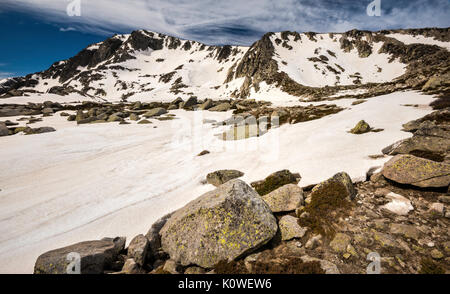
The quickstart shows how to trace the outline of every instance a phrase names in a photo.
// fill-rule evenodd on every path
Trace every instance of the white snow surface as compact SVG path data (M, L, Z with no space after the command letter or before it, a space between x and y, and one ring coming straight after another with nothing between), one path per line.
M223 120L229 117L232 113L172 111L178 118L171 121L152 120L152 125L120 125L113 123L78 126L57 114L31 126L54 126L57 132L26 136L20 134L1 138L0 183L0 273L32 273L35 260L41 253L82 241L99 239L104 237L127 236L128 243L136 234L145 233L158 218L185 205L205 192L215 189L212 185L201 183L207 173L221 169L236 169L246 173L242 179L248 183L261 179L278 170L287 169L302 174L301 186L318 183L342 171L348 172L354 181L363 180L369 168L383 165L390 157L374 160L367 156L381 153L381 149L412 134L400 131L402 124L430 113L428 105L434 98L414 92L400 92L369 99L366 103L350 106L351 99L346 99L347 110L317 120L273 129L263 136L240 141L225 142L214 137L221 130L209 124L202 124L203 119ZM383 128L384 132L354 135L347 132L362 118L375 128ZM196 157L204 148L212 152L208 155ZM418 108L401 106L405 104L420 104Z
M450 51L450 42L446 42L440 41L430 37L426 37L422 35L418 35L414 36L409 34L393 33L395 34L389 34L385 36L389 37L394 38L407 45L414 44L418 44L416 43L423 44L434 45L445 48Z

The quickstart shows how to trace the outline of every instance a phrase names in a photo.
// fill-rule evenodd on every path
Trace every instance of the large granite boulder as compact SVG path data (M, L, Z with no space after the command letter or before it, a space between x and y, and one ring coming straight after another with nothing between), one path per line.
M245 174L237 170L220 170L208 174L206 178L207 182L217 187L233 179L241 177Z
M101 240L89 241L82 242L62 248L47 252L39 256L35 264L34 271L35 274L65 274L72 271L68 268L72 261L73 256L80 254L80 274L101 274L106 270L111 268L113 263L117 258L119 254L125 247L125 237L117 237L115 238L105 238Z
M191 265L197 265L204 268L213 268L218 262L226 260L230 261L240 257L264 245L274 237L278 228L276 220L268 206L254 190L244 182L238 179L234 179L222 185L213 191L206 193L174 213L160 231L162 248L175 261L184 266Z
M397 155L384 165L382 172L383 176L392 181L402 184L407 184L423 188L428 188L447 187L450 183L450 164L442 163L420 158L410 155Z

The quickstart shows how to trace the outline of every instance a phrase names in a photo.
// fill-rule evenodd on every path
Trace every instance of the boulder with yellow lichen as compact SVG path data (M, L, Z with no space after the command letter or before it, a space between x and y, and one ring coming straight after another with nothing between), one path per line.
M235 179L220 186L215 190L204 194L184 207L175 212L160 231L162 248L174 260L182 265L197 265L204 268L213 268L218 262L226 260L234 260L264 245L274 237L278 228L276 220L269 207L255 191L243 181Z

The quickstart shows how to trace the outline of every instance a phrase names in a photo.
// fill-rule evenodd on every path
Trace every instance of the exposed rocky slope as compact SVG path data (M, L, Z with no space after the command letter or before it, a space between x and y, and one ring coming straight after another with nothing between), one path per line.
M149 99L154 100L173 99L178 96L186 99L192 96L215 99L244 98L256 93L263 95L277 89L291 95L315 100L334 95L342 97L341 91L359 89L361 96L370 96L409 88L418 89L424 87L429 90L444 85L448 78L441 82L435 79L429 82L430 77L448 75L449 48L450 30L446 28L372 32L355 30L337 34L298 33L294 32L268 33L250 47L226 46L209 46L193 41L184 40L148 31L136 31L128 35L118 35L88 47L70 59L57 62L45 71L21 77L3 80L0 85L0 94L2 98L39 93L52 93L60 95L75 93L94 99L113 101L126 100L133 101Z

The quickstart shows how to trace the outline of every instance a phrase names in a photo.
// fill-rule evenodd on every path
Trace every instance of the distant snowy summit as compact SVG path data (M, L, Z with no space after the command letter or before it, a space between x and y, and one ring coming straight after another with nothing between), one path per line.
M393 92L399 89L421 89L431 77L445 75L450 59L450 28L429 28L372 32L355 30L344 33L301 33L293 32L267 33L250 47L236 46L209 46L195 41L183 40L162 34L141 30L125 35L116 35L102 42L91 45L70 59L54 63L47 71L0 81L0 98L28 95L32 93L49 93L61 95L76 93L91 99L103 101L170 101L177 97L185 99L195 95L200 99L219 99L256 97L270 101L272 97L283 95L297 97L307 100L319 100L324 97L343 95L348 92L375 95Z

